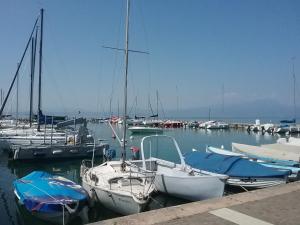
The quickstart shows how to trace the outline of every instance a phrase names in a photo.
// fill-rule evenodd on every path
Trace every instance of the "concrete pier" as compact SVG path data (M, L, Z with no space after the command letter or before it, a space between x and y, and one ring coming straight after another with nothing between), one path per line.
M108 220L101 221L90 224L91 225L144 225L148 224L165 225L197 224L210 225L232 225L236 224L245 225L300 225L300 182L295 182L275 187L227 196L219 199L214 199L190 203L146 212L134 215L126 216Z

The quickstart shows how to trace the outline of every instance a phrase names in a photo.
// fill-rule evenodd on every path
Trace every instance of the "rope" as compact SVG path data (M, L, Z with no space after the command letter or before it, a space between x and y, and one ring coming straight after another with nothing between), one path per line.
M241 185L239 185L244 191L248 192L248 190L244 187Z

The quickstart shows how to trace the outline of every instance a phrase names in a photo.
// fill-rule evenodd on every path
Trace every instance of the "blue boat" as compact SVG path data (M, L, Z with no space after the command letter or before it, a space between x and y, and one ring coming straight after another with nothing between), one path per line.
M276 161L264 160L261 158L256 157L252 158L242 153L238 153L223 149L224 148L218 148L210 146L206 146L206 152L208 153L212 153L224 155L229 156L238 156L247 159L251 161L254 161L266 167L269 167L274 168L280 170L290 170L291 172L290 177L289 175L289 180L299 180L300 176L300 172L299 163L290 161Z
M267 167L255 162L242 158L238 156L222 155L214 153L208 153L200 151L193 151L185 154L185 162L193 168L197 170L203 170L215 173L228 175L229 179L227 180L227 184L235 186L240 186L244 188L261 188L273 186L288 182L287 181L287 177L292 173L288 170L279 170Z
M66 224L73 218L79 215L85 223L87 222L88 200L88 196L85 190L79 185L61 176L55 176L43 171L35 171L13 182L14 192L20 204L24 206L31 214L36 216L39 218L53 223Z

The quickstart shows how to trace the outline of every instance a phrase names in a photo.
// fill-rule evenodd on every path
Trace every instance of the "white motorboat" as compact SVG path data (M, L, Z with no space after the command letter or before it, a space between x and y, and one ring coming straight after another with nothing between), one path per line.
M180 149L175 139L171 137L163 135L151 135L143 138L141 142L141 150L142 160L131 161L138 166L142 166L144 170L155 172L155 186L158 191L172 195L181 198L193 201L195 201L219 197L223 196L225 181L228 177L227 176L203 171L196 170L186 165ZM180 159L180 163L177 163L158 158L152 157L151 154L152 151L151 146L160 141L165 141L163 140L171 141L174 145L177 153ZM146 143L150 145L150 156L147 160L145 157L145 145ZM164 149L172 150L170 148L166 148L164 145ZM160 152L163 149L159 149ZM165 154L169 153L164 152Z
M229 128L229 124L223 122L213 121L208 121L206 124L206 129L227 129Z
M132 126L134 127L130 127L127 129L133 133L163 133L163 129L158 127L152 127L136 126Z

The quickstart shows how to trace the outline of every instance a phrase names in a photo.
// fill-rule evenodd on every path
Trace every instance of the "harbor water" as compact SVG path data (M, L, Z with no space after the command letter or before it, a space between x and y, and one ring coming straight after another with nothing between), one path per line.
M9 163L6 154L0 151L0 211L1 225L38 225L49 224L32 216L23 208L19 206L13 192L13 181L18 178L22 177L35 170L42 170L54 174L63 176L80 184L80 168L81 160L56 161L52 162L18 163ZM205 150L206 145L219 147L223 145L225 149L231 149L231 143L234 142L255 145L275 143L279 136L266 133L263 135L259 133L248 132L241 129L217 130L194 129L184 128L176 128L172 129L164 129L164 135L172 136L176 139L183 153L190 152L193 148L199 150ZM111 129L106 123L101 124L89 124L89 128L96 139L109 143L112 148L116 149L117 154L117 158L120 157L120 146L117 139L112 138L112 133ZM173 205L185 203L185 201L165 195L157 194L151 201L148 207L149 210ZM120 216L99 205L89 211L89 222L92 222ZM143 136L139 135L130 136L130 132L128 132L127 145L127 159L131 158L129 147L133 146L140 146L140 141ZM167 147L158 143L158 148L165 157L174 158L174 155L168 151ZM116 132L120 134L120 138L122 138L122 125L115 125ZM71 222L71 224L83 224L79 219ZM104 159L95 159L98 164Z

